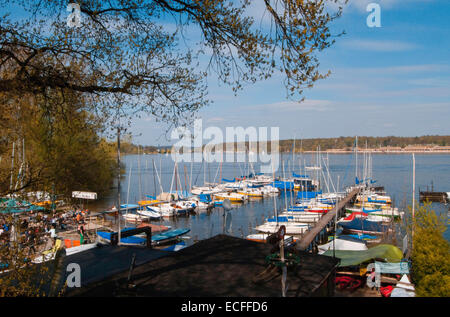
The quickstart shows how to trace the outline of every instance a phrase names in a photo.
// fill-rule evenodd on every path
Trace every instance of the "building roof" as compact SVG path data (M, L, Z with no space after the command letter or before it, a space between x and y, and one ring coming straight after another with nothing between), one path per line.
M264 282L255 282L256 276L268 267L265 258L271 253L272 245L250 241L225 235L219 235L209 239L203 240L191 246L169 255L155 259L135 268L132 275L134 287L132 292L120 293L117 284L123 286L127 284L128 271L117 274L100 282L93 283L76 291L71 295L78 296L114 296L118 295L174 297L227 297L231 296L240 297L281 297L281 275L276 273L271 280ZM314 255L300 251L300 267L296 270L288 268L288 280L289 288L287 296L309 296L325 281L340 261L328 256Z

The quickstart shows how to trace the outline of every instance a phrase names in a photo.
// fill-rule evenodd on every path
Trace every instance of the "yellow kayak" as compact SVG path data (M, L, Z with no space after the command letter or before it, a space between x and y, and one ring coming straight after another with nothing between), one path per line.
M142 201L138 201L138 204L141 206L149 205L158 203L161 201L157 200L140 200Z

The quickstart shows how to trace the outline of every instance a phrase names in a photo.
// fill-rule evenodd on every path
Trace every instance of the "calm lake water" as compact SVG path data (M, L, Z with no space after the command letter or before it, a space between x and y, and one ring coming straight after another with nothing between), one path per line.
M234 206L232 210L226 211L222 208L216 208L209 211L154 222L172 226L172 228L186 227L191 229L186 240L187 245L220 233L241 237L251 233L257 233L252 229L257 225L262 224L267 217L274 215L276 205L278 210L291 202L291 192L286 192L275 198L271 197ZM148 195L157 195L160 191L160 185L153 166L156 166L164 191L169 191L171 187L175 163L170 155L153 154L155 155L129 155L121 157L126 166L126 174L121 181L121 203L134 203ZM377 181L374 186L384 186L387 193L393 198L395 206L404 209L412 204L412 171L413 163L411 154L372 154L372 176ZM204 181L211 182L219 182L221 178L231 179L253 172L259 172L261 163L253 163L252 167L245 163L211 163L195 163L179 162L177 171L178 181L173 183L172 190L186 190L190 185L203 185ZM419 197L419 190L431 189L432 182L435 191L450 192L450 154L416 154L416 201ZM322 160L328 163L330 176L335 188L339 185L339 189L355 183L355 156L351 154L322 154ZM314 172L304 172L304 166L314 166L318 156L311 154L300 155L283 154L280 158L280 166L275 176L283 176L283 164L285 176L291 175L292 171L312 177L318 177ZM87 207L92 210L105 210L116 204L117 188L108 196L94 203L89 203ZM432 203L433 210L444 216L448 225L449 206L438 203ZM361 178L363 171L363 156L360 152L358 156L359 174ZM450 229L445 234L446 239L450 241ZM328 173L324 169L324 175L328 179ZM323 185L324 193L328 189Z

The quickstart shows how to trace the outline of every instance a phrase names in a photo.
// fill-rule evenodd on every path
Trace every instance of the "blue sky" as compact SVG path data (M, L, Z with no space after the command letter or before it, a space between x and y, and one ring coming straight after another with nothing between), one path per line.
M216 126L225 131L225 127L279 127L280 139L352 136L414 136L430 134L450 135L450 0L349 0L342 17L331 24L335 34L345 30L346 34L336 40L335 45L319 54L322 73L332 70L329 78L317 82L313 88L304 92L305 102L299 103L287 99L281 77L276 76L268 80L247 86L235 96L230 86L221 85L213 73L208 78L209 98L213 103L199 111L197 116L203 119L203 127ZM166 134L167 126L156 122L154 118L145 116L134 120L130 130L136 143L147 145L170 144ZM378 3L381 7L381 28L369 28L365 22L370 13L365 10L368 3ZM254 0L249 13L263 23L267 21L268 14L264 12L263 0ZM198 41L198 33L189 28L185 32L188 43ZM169 28L173 27L173 22L164 21Z
M235 96L230 87L220 85L213 74L209 79L209 98L215 102L197 113L203 120L203 126L217 126L224 130L228 126L280 127L280 138L309 138L365 135L376 136L411 136L431 134L450 135L450 19L450 0L350 0L341 18L332 24L335 31L345 30L346 35L338 38L336 44L319 55L322 71L332 71L330 78L317 82L314 87L304 93L306 100L300 104L286 99L286 92L278 77L246 87ZM136 142L142 144L167 144L168 140L162 135L163 125L157 124L151 117L133 121L132 130ZM381 5L381 28L369 28L366 23L367 16L366 7L370 1ZM255 14L263 14L258 5L253 8Z

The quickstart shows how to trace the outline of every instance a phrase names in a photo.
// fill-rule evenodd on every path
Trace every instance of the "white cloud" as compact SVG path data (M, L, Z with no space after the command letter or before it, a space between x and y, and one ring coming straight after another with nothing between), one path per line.
M245 107L248 109L278 111L289 112L293 111L302 110L321 111L325 111L329 109L329 107L332 103L328 100L312 99L307 99L302 102L288 101L284 101L268 104L255 105Z
M391 40L366 40L356 39L354 40L345 40L339 43L348 49L361 50L365 50L377 52L389 52L404 51L411 50L419 48L419 46L415 44L411 43L397 41Z

